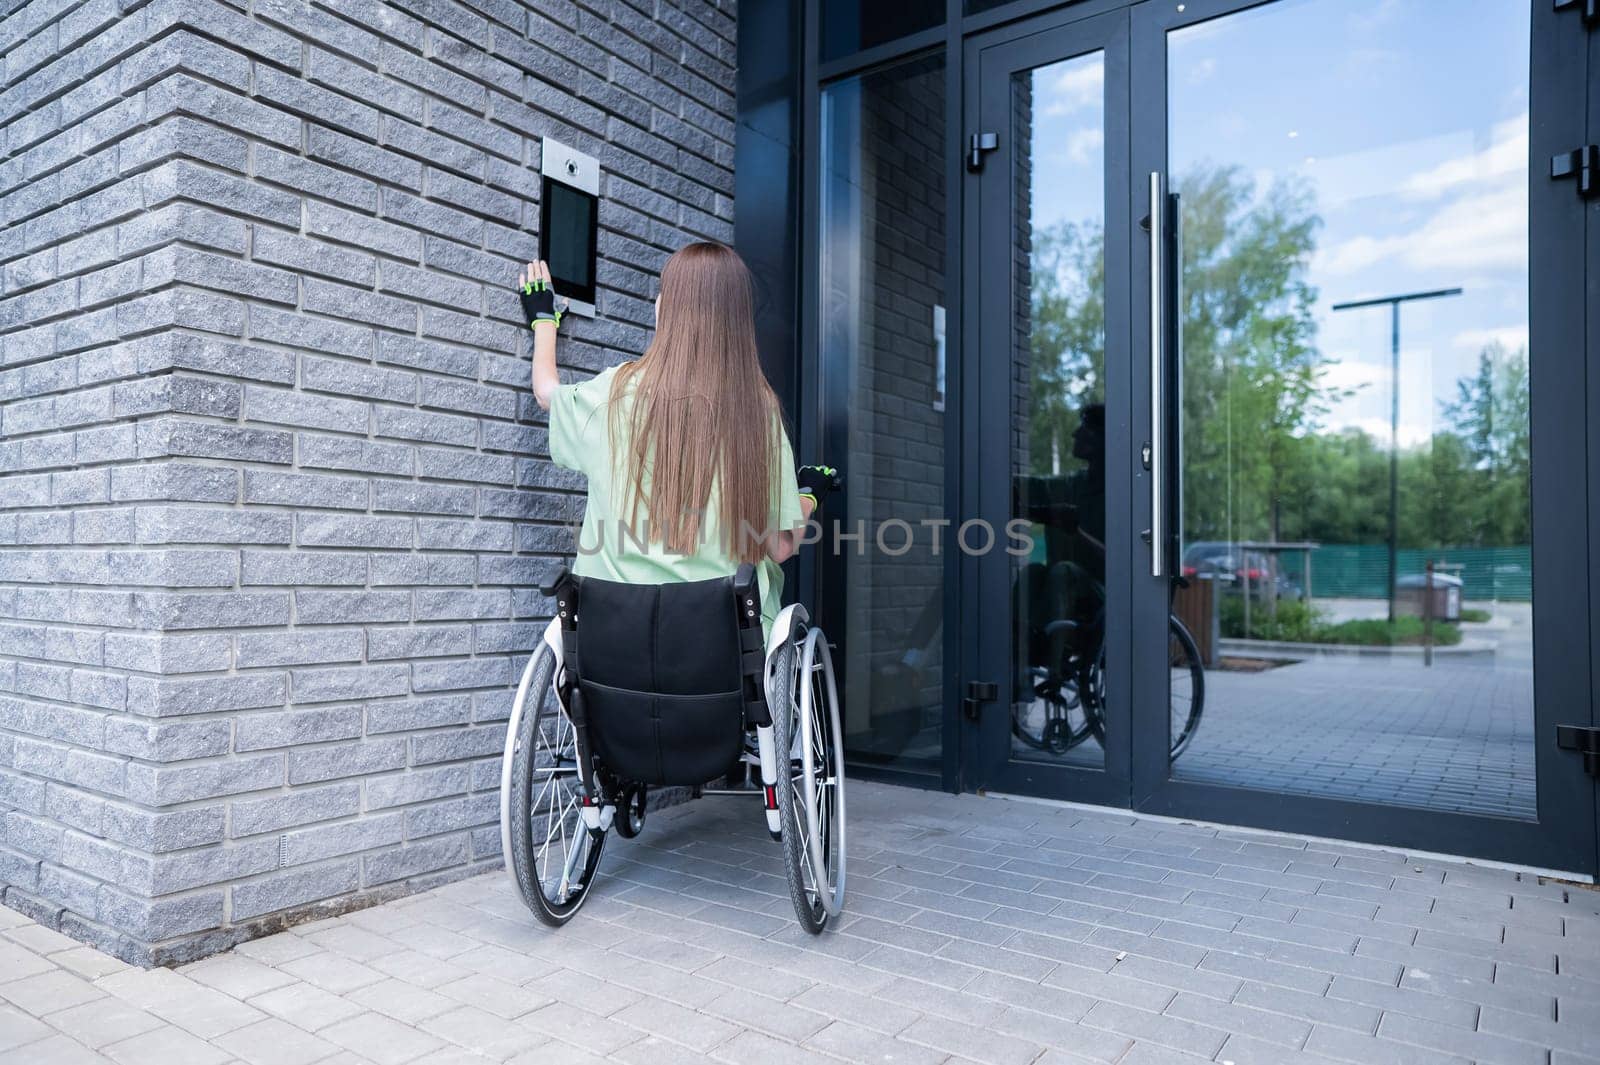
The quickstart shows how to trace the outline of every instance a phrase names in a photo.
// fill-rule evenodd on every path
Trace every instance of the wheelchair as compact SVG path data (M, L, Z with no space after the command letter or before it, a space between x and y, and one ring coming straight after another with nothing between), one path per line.
M543 592L556 598L557 611L521 677L508 727L501 779L501 835L506 867L520 898L544 924L559 928L574 916L592 892L606 838L612 830L630 840L643 830L650 788L690 786L696 795L746 795L762 802L768 832L781 848L787 884L800 925L815 935L841 910L845 889L846 818L843 743L834 670L827 641L799 604L784 607L764 641L754 566L743 564L728 578L660 585L625 584L561 572ZM760 786L739 786L753 769ZM709 786L727 776L727 787Z

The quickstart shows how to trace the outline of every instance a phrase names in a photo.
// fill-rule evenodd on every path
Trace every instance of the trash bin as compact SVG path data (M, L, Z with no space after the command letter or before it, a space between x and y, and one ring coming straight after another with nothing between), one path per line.
M1432 576L1432 616L1435 621L1459 622L1461 613L1462 579L1457 575L1435 572ZM1427 574L1412 574L1399 577L1396 582L1396 610L1399 615L1424 617L1429 578Z

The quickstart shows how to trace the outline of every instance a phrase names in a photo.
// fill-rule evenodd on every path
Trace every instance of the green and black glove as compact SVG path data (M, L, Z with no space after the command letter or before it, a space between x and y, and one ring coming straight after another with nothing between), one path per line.
M839 481L837 468L824 465L806 465L799 468L796 475L799 488L799 494L812 500L814 509L819 506L821 496L838 487Z
M559 328L561 315L555 304L555 294L548 282L538 279L523 283L519 291L524 317L529 323L530 330L539 321L549 321Z

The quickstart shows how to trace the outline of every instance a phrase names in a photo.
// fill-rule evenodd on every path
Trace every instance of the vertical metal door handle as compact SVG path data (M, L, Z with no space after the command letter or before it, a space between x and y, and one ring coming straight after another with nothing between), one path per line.
M1165 319L1163 307L1165 270L1164 202L1161 172L1150 172L1150 256L1150 454L1151 516L1150 520L1151 574L1155 577L1163 576L1166 539L1163 497L1165 448L1164 443L1164 333Z

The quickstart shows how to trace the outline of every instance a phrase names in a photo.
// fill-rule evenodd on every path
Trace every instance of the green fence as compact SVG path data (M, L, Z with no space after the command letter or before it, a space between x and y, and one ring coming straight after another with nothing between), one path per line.
M1472 600L1531 601L1531 548L1526 545L1492 548L1399 549L1398 556L1399 577L1423 574L1428 560L1445 566L1438 571L1458 575L1463 581L1463 599ZM1312 593L1314 597L1387 598L1388 558L1385 544L1347 545L1323 544L1311 552ZM1298 552L1284 552L1279 564L1298 584L1305 585L1303 556Z

